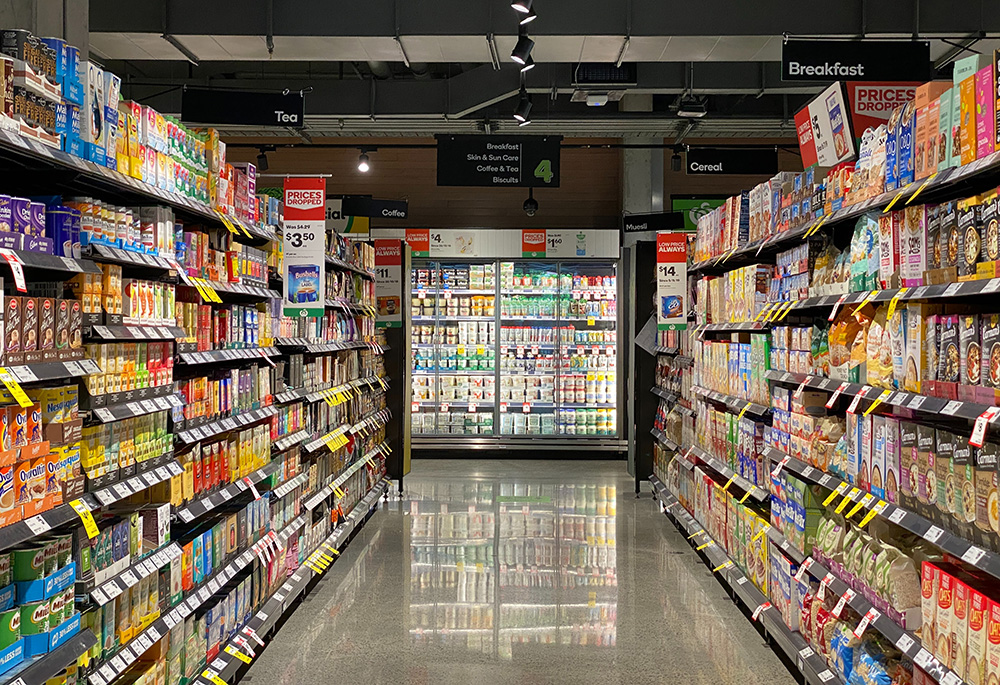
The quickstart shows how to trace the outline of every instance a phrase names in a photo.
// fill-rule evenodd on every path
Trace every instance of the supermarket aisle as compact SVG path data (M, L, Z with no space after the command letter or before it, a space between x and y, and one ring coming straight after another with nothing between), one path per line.
M251 685L286 685L327 681L430 684L520 683L739 683L743 685L795 682L647 494L637 500L622 462L415 461L405 499L377 513L248 672Z

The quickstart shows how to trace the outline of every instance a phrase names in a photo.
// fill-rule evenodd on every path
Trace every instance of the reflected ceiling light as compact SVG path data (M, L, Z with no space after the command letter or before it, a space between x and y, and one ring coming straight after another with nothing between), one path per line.
M531 11L533 0L513 0L511 3L511 7L516 11L522 13L527 14Z
M527 13L520 19L519 24L523 26L533 21L538 17L534 9L529 9Z
M522 65L526 63L529 58L535 42L526 35L521 35L512 51L510 56L512 60Z

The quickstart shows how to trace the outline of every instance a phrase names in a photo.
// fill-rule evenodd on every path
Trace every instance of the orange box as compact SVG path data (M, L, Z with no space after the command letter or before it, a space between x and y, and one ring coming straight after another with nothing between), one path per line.
M42 424L41 405L36 403L25 410L26 420L26 431L28 444L36 444L42 442Z
M968 631L965 679L971 682L985 683L985 667L987 655L987 629L989 605L989 598L974 584L970 584L969 591L968 616Z
M953 577L954 598L952 612L950 646L952 663L951 667L961 678L966 679L968 628L968 613L970 593L969 586L957 577Z
M14 510L16 506L16 502L14 480L14 473L15 469L13 464L0 466L0 516L8 514Z
M45 475L45 492L46 496L51 496L61 492L60 480L58 472L59 466L59 457L54 453L50 453L44 457L46 470Z
M36 443L27 445L19 449L19 459L22 460L34 459L50 452L50 444L48 440Z
M55 506L53 497L44 497L21 506L21 517L28 518L50 510Z
M15 449L6 450L0 451L0 467L12 465L19 460L19 451Z
M27 504L32 501L31 484L32 476L31 471L33 463L29 460L24 460L16 463L14 469L15 503L21 505Z
M11 434L11 447L16 448L27 446L27 414L24 408L16 405L6 408L8 428Z
M960 109L959 133L960 137L960 161L963 166L976 160L977 150L977 140L975 112L976 108L975 87L975 79L974 75L962 81L959 87Z
M1000 604L989 597L987 616L987 640L984 678L981 682L990 682L1000 679Z

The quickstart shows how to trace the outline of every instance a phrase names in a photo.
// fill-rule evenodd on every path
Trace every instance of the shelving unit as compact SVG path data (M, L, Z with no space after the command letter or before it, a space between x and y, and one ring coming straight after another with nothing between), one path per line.
M79 394L79 420L38 425L48 442L31 441L39 455L80 444L79 474L62 494L16 506L21 520L5 510L0 518L0 552L54 535L71 534L76 558L122 522L143 528L141 516L168 514L167 537L152 549L148 544L93 562L86 576L78 564L59 573L77 573L74 613L57 628L61 644L0 674L0 684L41 685L71 668L78 683L112 685L147 667L144 657L182 621L205 623L256 582L259 599L236 624L271 633L293 598L309 590L327 563L318 556L326 545L341 549L375 509L387 486L386 456L400 445L387 435L389 381L384 364L385 340L376 329L369 247L358 247L335 235L328 240L327 271L368 282L367 295L328 296L329 316L342 325L308 327L279 315L282 293L267 286L282 279L252 278L246 269L232 279L173 251L150 252L95 242L85 246L79 260L23 250L0 250L6 305L10 296L64 297L72 303L83 300L82 289L67 282L87 274L103 285L113 267L132 284L172 294L169 307L135 316L110 312L102 295L84 309L75 352L3 360L15 398L22 389L35 400L50 388L70 386ZM171 209L171 242L175 223L201 241L199 249L222 253L218 264L243 264L245 245L269 251L280 238L280 227L246 224L203 204L0 130L0 168L28 168L31 172L16 184L21 193L78 195L123 207L154 205ZM164 584L171 591L160 595L154 610L111 644L98 640L92 629L101 614L152 584ZM224 540L210 572L172 588L181 567L193 568L193 545ZM307 453L305 444L330 430L331 422L346 424L348 440ZM230 679L243 662L222 651L211 662ZM180 315L182 303L204 315L194 326ZM204 383L231 384L233 392L200 393ZM289 582L268 583L269 569L282 574L288 561ZM305 388L289 385L303 367L308 369ZM28 291L18 292L12 275L24 272ZM131 351L127 369L117 367L123 349ZM187 656L192 668L206 655L191 653ZM210 682L194 670L183 678ZM154 368L151 348L165 363ZM321 368L338 380L322 381ZM251 507L255 527L246 528ZM332 340L314 331L333 331Z

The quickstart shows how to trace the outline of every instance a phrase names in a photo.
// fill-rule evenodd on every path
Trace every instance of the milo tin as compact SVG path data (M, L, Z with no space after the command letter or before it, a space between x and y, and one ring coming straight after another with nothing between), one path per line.
M5 587L9 585L13 582L12 566L11 561L11 555L9 552L0 553L0 587Z
M20 618L21 635L34 635L48 632L50 627L49 619L50 605L50 601L45 601L27 603L20 606L21 617Z
M49 601L49 613L48 620L50 628L54 628L62 623L64 614L64 593L56 593Z
M60 535L53 538L56 544L57 568L60 569L64 568L72 561L73 549L73 538L71 534L69 535Z
M43 543L13 549L11 553L11 563L14 581L29 581L41 579L45 574L45 555L46 547Z
M0 650L7 649L21 638L20 622L21 624L21 610L19 606L14 608L0 613Z
M44 541L44 576L50 575L58 570L58 544L55 539L49 539Z

